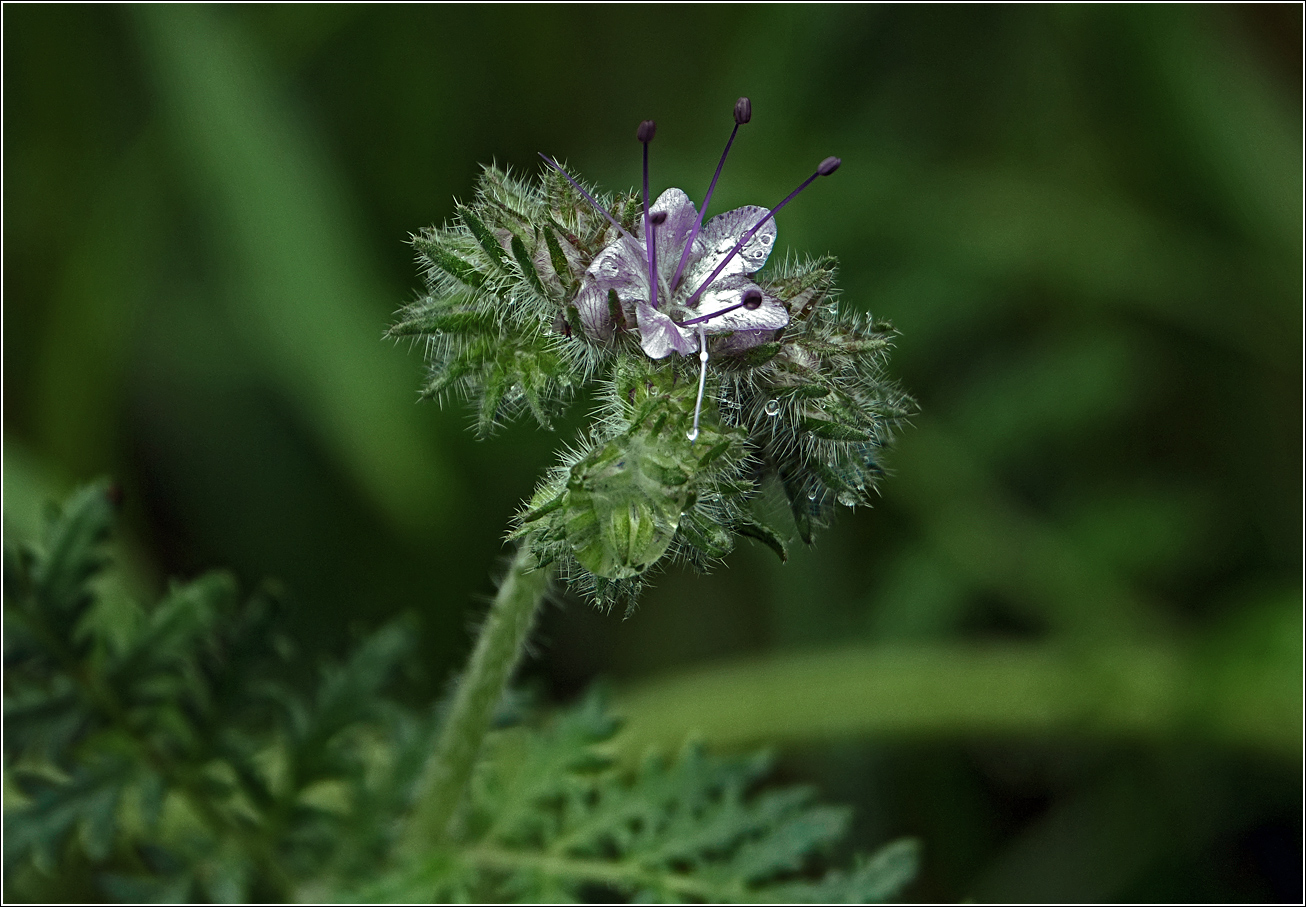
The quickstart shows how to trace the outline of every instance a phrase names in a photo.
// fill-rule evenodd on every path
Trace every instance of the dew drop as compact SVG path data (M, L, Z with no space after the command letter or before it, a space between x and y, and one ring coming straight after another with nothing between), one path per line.
M773 399L767 402L764 408L766 414L773 417L777 415L781 406L778 401Z
M808 497L809 501L815 501L819 493L815 490L808 491Z

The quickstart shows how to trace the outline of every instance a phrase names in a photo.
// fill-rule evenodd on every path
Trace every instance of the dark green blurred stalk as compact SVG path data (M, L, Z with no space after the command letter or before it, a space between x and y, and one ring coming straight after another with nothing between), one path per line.
M1270 601L1208 644L999 645L961 644L858 648L795 654L721 664L645 683L617 698L617 711L629 720L623 750L633 758L651 744L675 746L690 734L713 746L739 748L765 743L780 745L848 737L942 737L1058 734L1067 736L1148 739L1197 738L1296 759L1301 753L1300 598L1288 594Z

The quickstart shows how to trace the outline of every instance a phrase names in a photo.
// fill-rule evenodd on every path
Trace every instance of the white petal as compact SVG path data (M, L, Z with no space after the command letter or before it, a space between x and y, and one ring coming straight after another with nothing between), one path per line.
M623 299L636 287L643 287L643 293L647 290L647 265L643 258L644 252L643 245L623 236L607 246L595 256L586 272L587 276L594 284L605 292L609 289L616 289Z
M675 350L685 356L697 351L697 341L689 330L677 326L669 316L652 308L647 302L637 305L637 318L640 332L641 344L646 354L652 358L658 359L663 358Z
M574 301L581 318L582 325L588 336L598 340L607 341L614 336L615 328L608 301L607 291L601 288L591 281L587 279Z
M761 305L755 309L735 306L742 301L745 292L750 289L762 290L754 282L744 277L735 277L727 279L718 279L701 298L694 318L720 311L724 313L702 323L708 333L720 333L732 331L781 328L789 323L788 312L783 303L774 297L763 294Z
M756 206L745 206L714 217L704 225L694 244L694 250L700 256L694 267L694 281L685 281L696 285L706 279L726 257L742 237L767 215L769 209ZM720 277L753 273L764 266L775 244L777 233L776 221L772 217L761 227L740 252L732 257L721 272Z
M672 274L679 260L679 256L697 219L697 211L686 193L675 187L663 192L651 206L651 212L666 212L667 219L657 228L658 242L659 272L664 269L666 259L670 258ZM644 225L642 215L638 225L638 239L642 241L644 237Z

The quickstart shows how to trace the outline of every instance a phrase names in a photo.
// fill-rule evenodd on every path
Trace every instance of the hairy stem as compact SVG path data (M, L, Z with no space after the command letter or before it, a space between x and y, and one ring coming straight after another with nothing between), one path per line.
M406 834L406 848L412 853L443 839L470 778L477 754L496 708L525 647L538 607L546 593L550 572L547 568L531 570L531 559L524 548L517 552L492 604L464 674L459 683L454 702L426 768L415 811Z

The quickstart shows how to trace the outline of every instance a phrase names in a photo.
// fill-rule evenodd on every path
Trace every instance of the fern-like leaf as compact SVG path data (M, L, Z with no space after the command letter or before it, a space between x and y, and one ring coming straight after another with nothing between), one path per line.
M887 900L897 894L915 872L916 849L912 842L899 842L847 873L822 874L824 855L846 830L847 810L815 804L809 788L755 791L771 762L763 755L740 759L718 759L691 745L672 761L650 755L634 773L620 769L604 755L617 724L605 715L600 696L591 696L577 708L561 715L543 731L524 726L497 732L489 741L454 843L434 851L360 893L364 899L394 901L575 901L590 898L669 902L743 902L849 900Z

